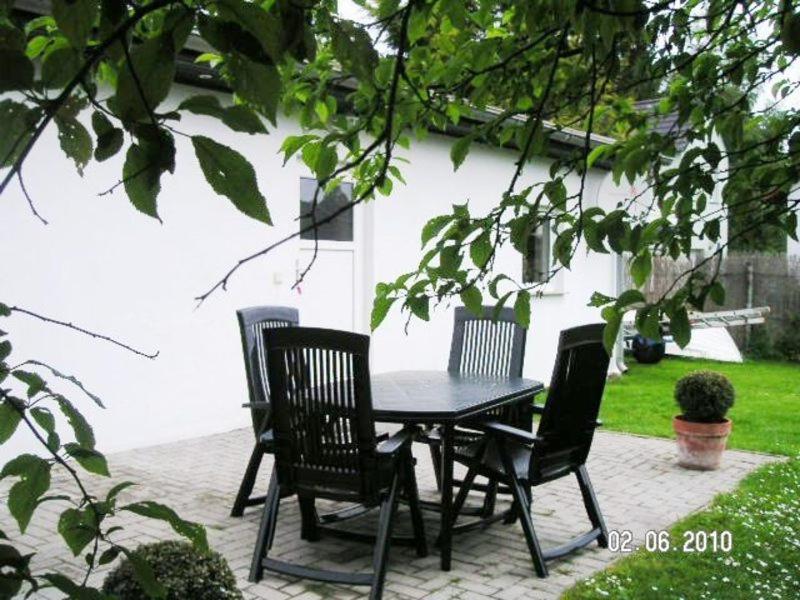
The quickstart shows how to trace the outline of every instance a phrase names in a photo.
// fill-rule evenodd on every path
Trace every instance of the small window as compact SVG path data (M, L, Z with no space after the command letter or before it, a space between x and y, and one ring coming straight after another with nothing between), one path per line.
M544 221L530 233L527 246L527 252L523 259L523 283L539 283L544 282L548 279L551 269L551 262L549 221Z
M352 184L345 182L333 190L327 193L320 192L316 209L316 221L325 219L352 201ZM317 227L317 240L340 241L353 241L353 214L352 209L348 209L337 216L332 220ZM312 208L314 196L319 183L314 179L308 178L300 178L300 228L305 229L313 224L310 214ZM315 240L314 229L301 233L301 240Z

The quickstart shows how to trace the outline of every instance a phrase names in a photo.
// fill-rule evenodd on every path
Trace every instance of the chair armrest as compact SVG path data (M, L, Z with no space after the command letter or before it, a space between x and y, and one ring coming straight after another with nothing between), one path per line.
M270 403L266 402L250 402L242 404L242 408L259 409L270 409Z
M510 438L518 442L528 445L534 444L540 439L532 433L518 428L495 421L491 421L480 424L480 427L487 433L502 437Z
M544 405L532 403L532 412L535 414L543 414L544 410Z
M396 453L404 446L411 443L413 441L414 431L409 429L402 429L381 442L377 445L376 450L377 453L383 455L391 455Z

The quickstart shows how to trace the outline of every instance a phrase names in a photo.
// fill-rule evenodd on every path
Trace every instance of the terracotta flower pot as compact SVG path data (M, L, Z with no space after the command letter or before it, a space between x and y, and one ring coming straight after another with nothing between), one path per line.
M673 427L676 434L678 449L678 461L680 465L686 468L702 470L714 470L720 466L722 457L732 426L732 422L729 418L717 423L701 423L688 421L679 415L673 418Z

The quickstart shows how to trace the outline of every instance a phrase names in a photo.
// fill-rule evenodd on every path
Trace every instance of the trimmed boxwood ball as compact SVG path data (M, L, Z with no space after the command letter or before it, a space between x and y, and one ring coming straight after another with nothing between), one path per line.
M710 423L723 421L728 411L734 404L735 392L731 383L724 375L711 371L697 371L688 374L678 381L675 388L675 398L682 411L682 415L684 419L691 422Z
M196 550L191 544L180 541L163 541L139 546L136 551L151 565L157 579L166 589L166 600L216 600L241 599L242 595L236 585L236 579L224 558L216 552ZM122 600L150 600L148 596L136 581L132 565L126 558L106 576L103 586L103 591Z

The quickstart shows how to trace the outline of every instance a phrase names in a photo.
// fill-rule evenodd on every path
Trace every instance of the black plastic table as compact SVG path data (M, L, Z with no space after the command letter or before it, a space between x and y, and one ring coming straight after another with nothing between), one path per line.
M453 457L453 432L455 426L497 407L531 399L545 388L541 382L524 378L463 375L441 371L398 371L371 376L373 410L377 421L400 423L408 425L423 424L441 424L442 441L441 526L440 533L441 569L450 571L452 548Z

